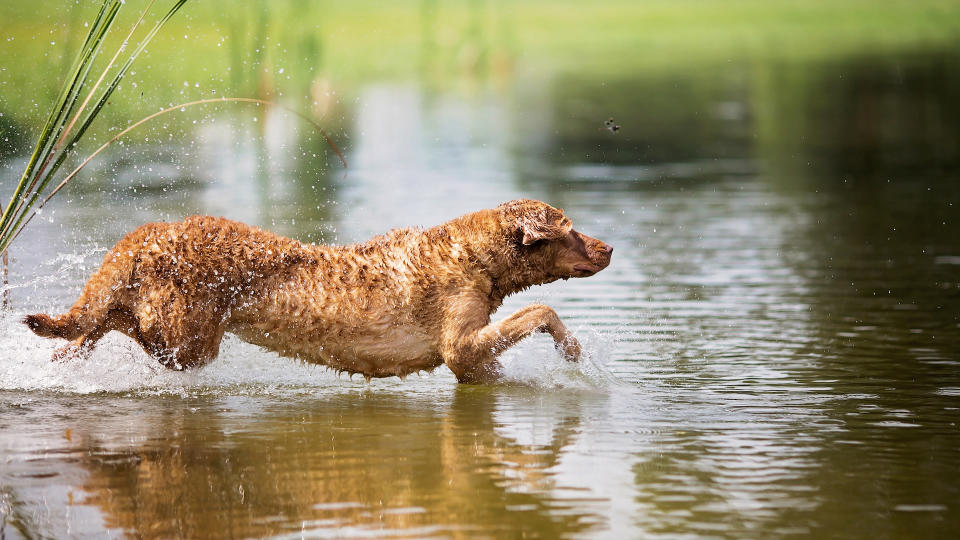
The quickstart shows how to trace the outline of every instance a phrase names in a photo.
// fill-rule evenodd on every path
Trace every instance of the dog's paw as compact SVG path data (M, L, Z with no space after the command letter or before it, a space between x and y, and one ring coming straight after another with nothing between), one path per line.
M562 342L557 344L558 348L563 354L566 360L572 362L576 362L580 360L582 353L582 348L578 341L572 334L568 334Z

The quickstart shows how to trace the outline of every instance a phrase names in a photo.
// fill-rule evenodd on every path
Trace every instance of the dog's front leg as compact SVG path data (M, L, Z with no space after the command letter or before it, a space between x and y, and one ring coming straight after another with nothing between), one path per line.
M558 349L562 351L568 360L577 361L581 354L581 347L575 338L567 329L553 309L541 304L530 305L495 323L488 323L485 306L478 306L476 302L456 302L452 308L448 309L443 332L443 358L460 382L484 382L497 379L500 374L500 364L495 360L498 355L534 332L545 332L552 336Z
M494 351L497 355L536 331L550 334L553 338L556 346L565 356L568 360L575 361L579 360L581 353L581 348L577 340L568 330L554 310L548 306L540 304L532 304L514 313L501 321L487 325L479 331L479 340Z

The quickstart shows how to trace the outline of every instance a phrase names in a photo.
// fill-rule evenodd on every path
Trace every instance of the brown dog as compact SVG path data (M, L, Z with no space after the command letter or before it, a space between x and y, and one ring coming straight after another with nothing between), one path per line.
M548 332L569 360L579 359L580 346L552 309L544 305L529 306L494 324L489 318L507 296L531 286L568 278L591 276L609 265L613 247L577 232L562 211L536 200L515 200L493 209L471 213L427 230L399 229L361 244L345 246L310 246L260 229L221 218L194 216L182 222L146 224L126 236L111 249L71 310L55 319L44 314L27 315L23 320L37 335L74 340L53 357L84 356L105 333L115 329L133 338L163 365L176 370L201 365L217 357L224 332L282 354L368 377L400 376L446 364L461 382L490 381L500 375L499 354L533 332Z

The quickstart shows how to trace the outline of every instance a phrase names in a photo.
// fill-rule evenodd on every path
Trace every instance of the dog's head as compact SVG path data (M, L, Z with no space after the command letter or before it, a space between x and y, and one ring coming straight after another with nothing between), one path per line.
M498 208L501 214L501 221L524 266L532 271L542 273L543 277L534 279L541 282L578 277L592 276L609 265L613 249L610 245L574 230L570 219L564 215L562 210L536 200L522 199L501 204Z

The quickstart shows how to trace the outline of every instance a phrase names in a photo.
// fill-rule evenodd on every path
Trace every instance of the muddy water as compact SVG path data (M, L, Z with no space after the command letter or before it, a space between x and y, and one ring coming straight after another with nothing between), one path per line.
M693 75L601 81L553 80L536 87L466 96L403 85L370 85L356 96L346 172L297 154L299 125L281 116L267 118L266 142L239 119L222 118L199 129L192 157L172 159L170 148L143 147L135 161L109 160L36 221L12 255L13 310L0 318L0 529L5 537L519 537L783 537L944 538L960 529L960 204L955 55L939 53L886 60L866 58L778 68L757 81L743 65ZM506 354L507 382L495 386L459 387L448 371L369 383L298 364L229 338L215 364L187 373L165 372L121 336L108 336L88 362L48 363L53 344L30 335L15 320L28 311L65 309L111 243L139 223L200 212L227 215L311 241L351 242L396 226L428 225L521 195L563 206L579 229L617 246L612 266L596 277L535 288L509 300L501 315L536 300L552 305L583 341L590 357L578 367L565 364L541 336ZM807 92L775 82L804 72ZM612 110L623 127L617 135L601 129ZM21 162L7 162L5 183Z

